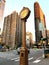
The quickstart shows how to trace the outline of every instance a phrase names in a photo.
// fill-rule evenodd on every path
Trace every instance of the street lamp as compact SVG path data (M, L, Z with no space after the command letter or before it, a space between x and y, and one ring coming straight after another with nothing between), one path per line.
M21 11L19 16L20 16L22 23L22 46L20 52L20 65L28 65L28 50L26 46L26 23L28 16L29 18L30 12L29 8L25 7L23 7L23 9Z

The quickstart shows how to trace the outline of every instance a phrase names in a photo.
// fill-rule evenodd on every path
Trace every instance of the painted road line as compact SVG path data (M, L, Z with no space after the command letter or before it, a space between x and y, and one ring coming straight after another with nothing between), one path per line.
M10 59L12 60L16 60L20 58L21 57L17 57L17 58Z
M43 57L41 57L37 58L34 62L33 60L33 63L37 63L41 61L41 60L39 59Z
M20 61L20 59L16 60L13 61Z
M10 60L14 61L20 61L20 57L16 58ZM33 59L33 57L32 57L28 59L29 61Z
M32 60L34 58L32 57L27 60Z
M33 62L34 63L38 63L42 60L38 60L38 59Z
M35 60L37 60L43 57L40 57Z
M41 61L42 60L37 60L40 58L36 59L33 63L37 63ZM14 59L14 61L20 61L20 58L16 58L18 59ZM33 59L33 57L32 57L28 59L29 61Z

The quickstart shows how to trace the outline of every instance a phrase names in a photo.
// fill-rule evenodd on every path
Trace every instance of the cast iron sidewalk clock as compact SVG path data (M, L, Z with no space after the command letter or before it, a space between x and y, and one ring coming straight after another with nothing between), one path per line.
M19 16L20 16L22 23L22 46L20 50L20 65L28 65L28 50L26 46L26 26L27 18L29 17L30 13L30 12L29 8L25 7L23 7L23 9L21 11Z
M29 8L25 7L23 7L22 11L20 13L20 18L23 19L27 19L29 17L30 13L30 12Z

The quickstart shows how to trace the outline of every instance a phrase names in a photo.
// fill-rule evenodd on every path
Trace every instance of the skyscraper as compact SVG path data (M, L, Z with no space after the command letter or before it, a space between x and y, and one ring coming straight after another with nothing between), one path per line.
M5 0L0 0L0 29L3 23L3 16L5 4Z
M22 43L22 23L19 16L18 15L18 14L15 10L13 13L4 18L4 23L3 32L2 37L3 35L2 42L3 43L6 45L8 45L12 48L14 48L16 46L20 46Z
M0 27L2 32L3 22L3 17L5 5L5 0L0 0Z
M35 26L35 30L36 42L39 43L41 38L44 37L42 38L46 38L46 32L45 28L46 30L46 25L45 16L38 2L35 2L34 5L34 14ZM44 31L44 35L43 33Z

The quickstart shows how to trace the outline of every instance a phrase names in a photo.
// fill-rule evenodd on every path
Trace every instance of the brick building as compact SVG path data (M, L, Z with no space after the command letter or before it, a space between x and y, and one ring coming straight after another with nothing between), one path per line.
M18 13L14 11L13 13L4 18L4 23L3 32L2 36L3 34L3 39L2 40L4 44L8 45L12 48L16 47L14 46L18 46L22 43L22 39L21 36L22 38L22 33L21 28L22 30L22 25L19 15L18 17Z

